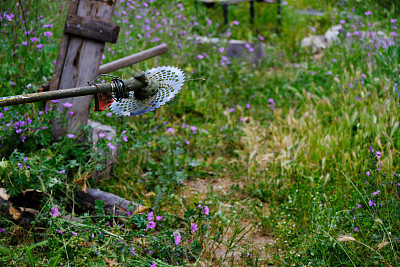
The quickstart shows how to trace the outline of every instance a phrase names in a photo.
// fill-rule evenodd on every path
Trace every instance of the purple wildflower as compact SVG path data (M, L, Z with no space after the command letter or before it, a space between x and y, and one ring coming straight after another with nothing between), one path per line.
M194 223L191 223L191 228L192 232L196 232L198 229L198 225Z
M154 216L154 212L150 212L149 214L148 212L148 221L152 221Z
M63 106L66 108L70 108L74 105L72 103L66 102L67 103L63 103Z
M162 216L158 215L157 217L156 215L156 220L159 221L162 219Z
M115 149L115 146L110 143L107 144L108 146L111 150Z
M50 213L54 219L56 217L60 214L59 213L58 207L54 206L56 207L52 207Z
M204 209L203 214L208 215L209 213L209 207L208 206L204 206Z
M147 228L152 229L156 227L154 226L156 226L154 221L150 221L147 226Z
M179 245L181 241L181 236L179 235L175 237L174 241L176 245Z
M75 137L75 135L73 134L67 134L67 137L70 138L70 139Z
M373 195L378 196L378 195L380 192L380 190L376 190L378 191L372 193Z

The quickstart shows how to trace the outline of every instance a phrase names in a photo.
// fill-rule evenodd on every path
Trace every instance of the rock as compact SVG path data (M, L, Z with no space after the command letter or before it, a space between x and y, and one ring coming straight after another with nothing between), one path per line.
M244 61L248 63L258 65L260 60L261 59L266 57L265 51L266 47L264 43L249 43L245 41L239 40L230 40L215 38L197 36L195 37L188 37L189 40L193 40L194 44L211 44L215 45L219 44L225 47L226 51L226 56L231 59L236 58L240 62Z
M322 49L324 49L332 45L334 42L339 40L339 35L342 31L342 26L340 25L335 25L328 29L328 31L324 34L326 35L311 35L302 39L301 44L302 47L312 47L313 54L314 53L320 53Z
M95 170L92 174L92 178L96 179L103 178L111 178L111 173L113 165L117 163L118 156L119 152L119 147L115 144L115 149L106 151L102 150L100 151L96 146L93 146L96 153L105 153L106 155L104 161L99 163L104 165L104 170ZM88 120L88 126L91 127L90 134L90 139L94 145L98 142L100 132L106 136L103 138L111 137L112 140L115 140L116 135L116 131L110 126L104 125L96 121Z

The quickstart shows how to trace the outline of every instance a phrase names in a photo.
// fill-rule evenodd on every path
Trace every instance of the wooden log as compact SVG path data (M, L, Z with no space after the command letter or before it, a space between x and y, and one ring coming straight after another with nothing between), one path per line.
M82 191L78 192L75 196L75 200L80 204L91 211L94 211L95 204L96 200L101 200L105 203L104 210L106 213L111 214L115 216L124 216L136 214L142 212L147 212L148 208L132 202L122 198L116 195L102 191L98 189L86 188L86 192Z
M99 74L105 74L137 63L165 53L169 50L167 44L163 43L159 45L154 47L126 57L116 60L106 64L101 65L99 68Z
M162 44L146 50L131 55L102 65L99 68L99 74L106 74L120 69L140 62L160 55L164 53L168 52L168 48L167 44L163 43ZM38 92L44 92L49 91L50 87L50 83L46 83L39 86Z
M77 16L72 14L68 14L64 30L65 33L67 33L99 41L103 42L107 42L116 43L117 41L120 28L118 25L111 23L85 17Z
M32 226L32 222L35 221L41 207L42 200L49 197L50 196L43 192L35 190L27 190L22 192L18 195L10 198L6 193L5 188L0 188L0 216L6 218L11 221L23 227L28 228Z

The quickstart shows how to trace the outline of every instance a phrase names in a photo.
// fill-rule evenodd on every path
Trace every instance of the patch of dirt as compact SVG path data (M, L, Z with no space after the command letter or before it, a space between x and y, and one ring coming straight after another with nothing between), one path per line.
M207 263L203 263L202 266L265 266L275 262L272 257L272 250L275 242L273 236L265 234L257 224L259 220L254 215L247 205L249 198L238 190L232 189L232 186L237 186L243 190L244 185L244 181L234 180L227 178L211 178L201 179L199 178L185 181L185 187L180 196L191 200L202 201L206 201L212 190L215 197L224 196L223 199L230 199L239 201L238 210L242 209L247 210L238 224L233 224L225 230L219 242L210 240L202 257L209 260ZM236 213L235 209L232 205L220 203L220 212L224 213L229 219L229 213ZM269 214L268 206L263 206L263 214ZM232 218L236 215L232 214Z

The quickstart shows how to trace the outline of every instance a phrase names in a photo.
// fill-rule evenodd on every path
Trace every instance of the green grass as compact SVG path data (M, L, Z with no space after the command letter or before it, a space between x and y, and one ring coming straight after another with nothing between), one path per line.
M42 108L38 103L2 110L0 147L2 156L0 185L13 195L30 188L41 189L54 197L42 205L37 221L30 227L23 228L4 218L0 219L0 226L7 234L0 232L0 262L5 265L24 266L90 265L105 266L120 263L127 266L164 266L168 263L191 266L343 266L397 266L399 262L399 180L398 176L399 146L398 100L394 84L398 83L400 50L397 38L394 46L369 50L371 45L361 40L346 46L345 40L325 50L321 59L315 59L309 51L300 47L300 39L311 34L322 34L331 26L346 18L341 12L353 8L338 1L290 1L282 10L282 27L277 34L276 5L257 4L255 24L249 25L248 3L230 7L230 22L239 21L239 25L230 24L231 38L255 42L262 36L266 45L266 56L257 67L235 61L225 67L220 64L223 54L218 50L225 45L195 45L185 37L195 35L221 37L228 27L223 25L222 10L218 8L210 9L200 6L195 11L193 1L182 1L182 9L173 1L154 2L142 12L143 19L134 18L139 13L126 8L126 2L118 2L113 21L121 26L118 44L106 44L103 63L149 48L160 42L151 40L157 37L169 45L169 53L113 73L127 78L137 71L165 65L177 66L185 71L188 80L174 100L157 110L139 117L123 118L92 112L91 119L113 126L119 136L112 144L121 144L118 164L114 167L111 179L96 180L91 178L92 171L101 169L104 155L94 154L90 144L77 145L68 138L55 142L50 139L52 113L38 116ZM25 26L19 18L21 6L1 3L1 11L16 14L11 23L1 21L0 64L1 73L0 90L5 95L34 92L41 83L51 78L65 13L61 2L53 2L45 7L53 12L43 13L44 3L22 2L27 11L26 26L33 29L44 45L39 52L36 46L23 46ZM125 225L118 224L119 219L102 213L102 203L97 203L93 214L79 213L71 199L83 182L149 207L148 211L130 217L124 216ZM358 25L358 30L381 31L391 35L395 9L378 7L373 2L354 3L355 11L365 26ZM50 129L18 133L6 123L24 120L32 118L31 127L46 126ZM296 14L294 10L310 7L327 11L324 17L309 17ZM65 217L51 217L50 210L56 203L64 216L74 215L81 218L81 222L72 222ZM153 230L147 227L149 210L164 217ZM49 29L37 26L53 23L52 34L48 41L42 34ZM147 24L153 30L160 24L149 40L145 37ZM148 24L143 21L155 6L160 14L148 16ZM97 146L107 151L108 140L103 139ZM352 23L346 22L344 31L353 32ZM204 206L209 206L210 215L203 214ZM182 240L178 246L174 243L178 234ZM198 225L199 230L192 232L192 223ZM367 10L373 11L371 16L364 15ZM383 155L377 158L376 151Z

